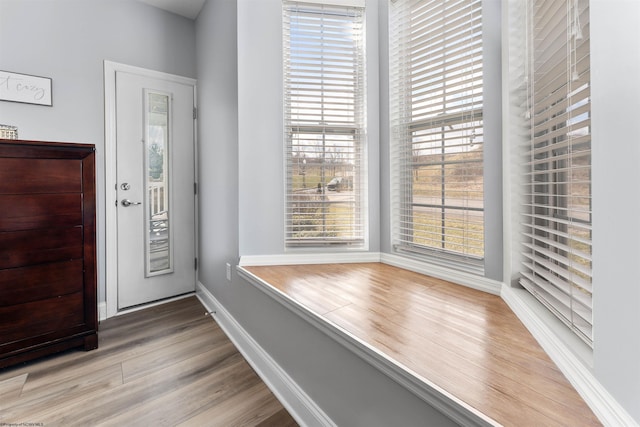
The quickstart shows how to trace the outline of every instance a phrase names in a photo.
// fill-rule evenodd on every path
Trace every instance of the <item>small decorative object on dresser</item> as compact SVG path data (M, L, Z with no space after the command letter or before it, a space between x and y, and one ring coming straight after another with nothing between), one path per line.
M0 139L18 139L18 128L14 126L12 126L0 124Z
M0 139L0 368L41 356L75 347L82 347L86 350L97 348L96 237L95 150L94 145Z

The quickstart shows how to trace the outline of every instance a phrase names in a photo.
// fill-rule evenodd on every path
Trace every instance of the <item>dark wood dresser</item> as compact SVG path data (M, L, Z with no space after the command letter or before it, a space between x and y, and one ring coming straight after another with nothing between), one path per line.
M0 139L0 368L41 356L75 347L82 347L86 350L97 348L96 229L95 150L94 145Z

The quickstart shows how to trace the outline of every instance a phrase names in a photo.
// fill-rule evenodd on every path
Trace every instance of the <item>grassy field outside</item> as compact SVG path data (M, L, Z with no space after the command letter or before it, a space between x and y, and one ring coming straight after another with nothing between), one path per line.
M442 249L455 252L466 255L471 255L480 258L484 256L484 225L481 217L472 221L465 220L464 218L454 216L446 217L444 221L440 218L436 218L431 214L414 210L413 215L413 243L436 249Z
M356 237L353 228L358 221L355 215L355 208L354 203L346 202L342 202L334 203L321 200L321 197L310 197L308 201L300 203L293 211L291 218L292 222L292 238L327 238L352 239Z
M483 258L484 254L484 228L483 211L468 211L464 208L482 209L484 196L483 179L482 148L466 152L462 152L416 156L412 159L414 165L411 184L412 198L414 205L425 204L437 206L456 206L462 209L412 206L412 229L408 229L404 232L411 235L412 244Z

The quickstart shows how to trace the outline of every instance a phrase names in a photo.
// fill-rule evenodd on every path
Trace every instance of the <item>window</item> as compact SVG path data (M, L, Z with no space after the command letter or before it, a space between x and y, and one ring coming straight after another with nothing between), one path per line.
M589 11L588 0L530 0L526 9L529 59L525 79L529 84L525 117L529 123L530 135L524 158L526 178L523 192L525 201L523 205L523 248L524 262L520 283L576 332L587 343L592 344L591 227L591 168Z
M483 101L482 0L390 0L390 72L391 88L393 241L394 251L426 256L431 260L476 271L482 270L484 253Z
M364 245L364 188L363 171L365 132L364 94L365 90L364 61L364 8L297 2L284 2L284 70L286 161L286 246Z

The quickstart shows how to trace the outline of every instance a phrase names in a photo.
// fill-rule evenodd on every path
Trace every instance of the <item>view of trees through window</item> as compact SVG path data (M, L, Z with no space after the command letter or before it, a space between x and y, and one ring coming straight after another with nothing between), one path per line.
M336 146L327 147L327 139L323 137L320 146L308 145L293 153L292 157L291 178L291 209L292 223L291 230L295 238L342 238L351 236L351 230L355 225L356 214L355 209L354 177L355 173L353 146L352 138L347 137L344 146Z

